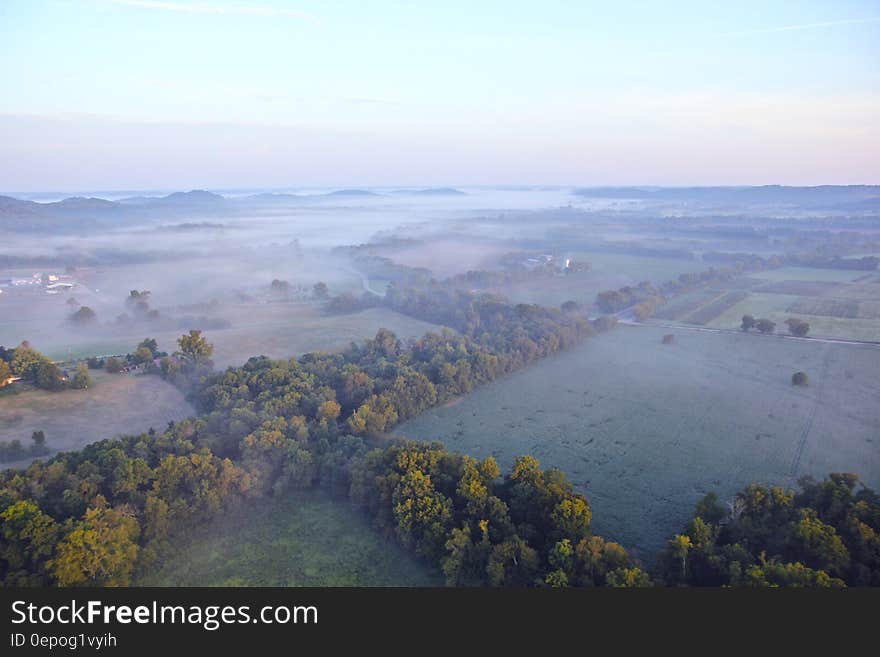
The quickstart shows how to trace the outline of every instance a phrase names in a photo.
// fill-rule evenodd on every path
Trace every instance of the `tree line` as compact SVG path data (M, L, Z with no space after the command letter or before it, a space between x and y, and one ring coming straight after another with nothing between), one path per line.
M27 341L23 341L19 346L11 349L0 346L0 389L17 379L24 381L38 388L51 391L60 391L66 389L84 389L89 387L92 383L87 366L83 363L78 364L72 374L63 370L54 362L31 346Z
M667 585L706 586L793 586L806 587L880 586L880 495L860 484L855 474L832 474L823 481L801 478L798 491L754 484L739 492L727 508L721 506L714 494L707 495L696 508L693 518L684 529L670 540L659 561L657 572L658 581Z

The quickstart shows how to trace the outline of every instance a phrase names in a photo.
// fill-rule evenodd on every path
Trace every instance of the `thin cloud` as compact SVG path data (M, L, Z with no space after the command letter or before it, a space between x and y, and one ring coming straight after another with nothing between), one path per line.
M845 19L830 21L799 24L739 31L716 34L715 37L727 37L744 36L804 30L832 27L842 25L847 25L871 23L880 21L880 17L866 17L868 18Z
M129 7L182 13L224 15L242 15L279 18L291 18L309 21L317 23L317 18L311 14L302 11L290 9L279 9L271 7L255 5L233 4L224 5L199 3L168 2L160 0L108 0L111 4Z

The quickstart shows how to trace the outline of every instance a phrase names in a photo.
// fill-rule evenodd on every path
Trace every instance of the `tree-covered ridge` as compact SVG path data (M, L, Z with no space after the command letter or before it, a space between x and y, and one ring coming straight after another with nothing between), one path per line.
M855 474L833 474L819 482L809 478L801 478L799 492L754 484L739 492L726 510L711 493L698 505L693 518L684 531L671 539L660 560L658 574L662 582L671 585L712 586L880 586L880 496L860 484Z

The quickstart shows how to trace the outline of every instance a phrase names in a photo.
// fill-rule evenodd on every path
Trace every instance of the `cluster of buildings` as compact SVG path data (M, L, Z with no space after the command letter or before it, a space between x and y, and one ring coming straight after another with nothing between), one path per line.
M568 257L558 257L551 254L541 254L536 256L526 258L522 263L525 268L531 270L538 268L555 268L564 273L575 273L587 271L591 270L591 263L583 261L575 261Z
M76 286L76 282L70 274L35 273L29 277L14 277L8 276L0 277L0 293L12 291L40 291L52 295L71 290Z

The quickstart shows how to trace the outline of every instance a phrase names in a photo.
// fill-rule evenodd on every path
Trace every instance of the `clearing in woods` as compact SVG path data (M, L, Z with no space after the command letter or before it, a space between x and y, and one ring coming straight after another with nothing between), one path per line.
M247 505L208 525L193 530L192 534L179 540L173 557L162 564L158 571L144 575L135 585L151 586L441 586L442 579L393 542L381 537L362 514L351 509L347 502L333 500L320 490L296 493L264 503Z
M152 428L163 431L169 421L177 421L194 415L195 411L178 388L154 375L108 374L102 371L91 371L94 385L85 390L44 391L16 383L0 395L0 441L20 440L26 447L30 445L32 432L43 430L52 453L79 449L92 442L125 434L139 434ZM25 467L32 459L0 464L0 467Z

